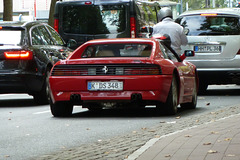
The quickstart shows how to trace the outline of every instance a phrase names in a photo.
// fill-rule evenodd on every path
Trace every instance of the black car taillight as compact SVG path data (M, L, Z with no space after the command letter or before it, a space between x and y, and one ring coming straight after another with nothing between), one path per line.
M25 51L10 51L4 52L4 55L6 59L19 60L31 60L33 58L33 54L32 51L27 51L23 50Z

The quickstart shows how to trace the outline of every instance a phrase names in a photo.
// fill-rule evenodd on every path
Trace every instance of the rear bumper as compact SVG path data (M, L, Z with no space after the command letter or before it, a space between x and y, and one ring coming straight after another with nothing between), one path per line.
M0 74L0 93L25 93L32 94L33 92L37 92L41 90L44 78L42 77L44 76L40 76L27 73L20 72L22 73L16 72L12 73L4 74Z
M219 69L220 68L212 69L207 69L199 68L198 71L199 79L200 83L211 84L240 84L240 68L234 68L228 69L230 68L223 69L225 68Z
M87 77L81 76L83 77L50 77L49 79L51 92L51 96L54 104L57 101L70 101L70 97L75 94L80 96L81 102L88 101L96 101L100 102L109 101L131 101L131 96L134 94L141 94L142 100L145 101L158 101L165 102L167 98L171 83L172 75L158 75L156 76L119 76L111 77L113 76L105 77L97 76ZM108 81L112 80L123 81L123 91L87 91L87 81L97 81Z

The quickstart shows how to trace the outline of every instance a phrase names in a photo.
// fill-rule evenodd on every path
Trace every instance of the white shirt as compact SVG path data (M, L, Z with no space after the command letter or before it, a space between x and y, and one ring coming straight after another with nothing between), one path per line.
M158 34L165 35L163 34L168 34L170 36L171 40L171 46L180 56L181 54L181 45L187 45L188 41L186 35L185 36L183 27L176 23L170 18L166 17L168 18L165 18L160 22L155 25L154 24L153 31L152 35Z

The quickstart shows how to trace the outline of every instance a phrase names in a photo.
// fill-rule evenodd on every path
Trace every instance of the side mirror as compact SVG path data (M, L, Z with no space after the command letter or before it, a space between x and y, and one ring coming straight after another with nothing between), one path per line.
M77 47L77 43L76 40L72 39L70 39L67 43L67 47L73 49L71 48L76 48Z
M192 57L195 56L195 52L192 50L186 50L185 49L184 54L181 55L180 58L182 61L188 57Z

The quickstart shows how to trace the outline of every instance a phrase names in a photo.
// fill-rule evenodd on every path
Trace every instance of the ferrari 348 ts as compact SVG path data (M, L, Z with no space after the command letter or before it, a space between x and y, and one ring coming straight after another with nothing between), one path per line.
M118 39L104 39L88 41L75 50L67 59L57 62L52 69L49 79L51 94L50 106L52 114L56 117L60 116L70 116L73 110L73 106L77 104L90 110L96 110L115 107L138 107L142 108L148 105L156 105L157 110L169 115L173 115L177 113L177 108L179 104L184 108L196 108L198 84L198 78L195 66L191 63L183 60L188 56L194 56L194 51L187 51L180 57L162 40L155 39L131 38L120 38Z

